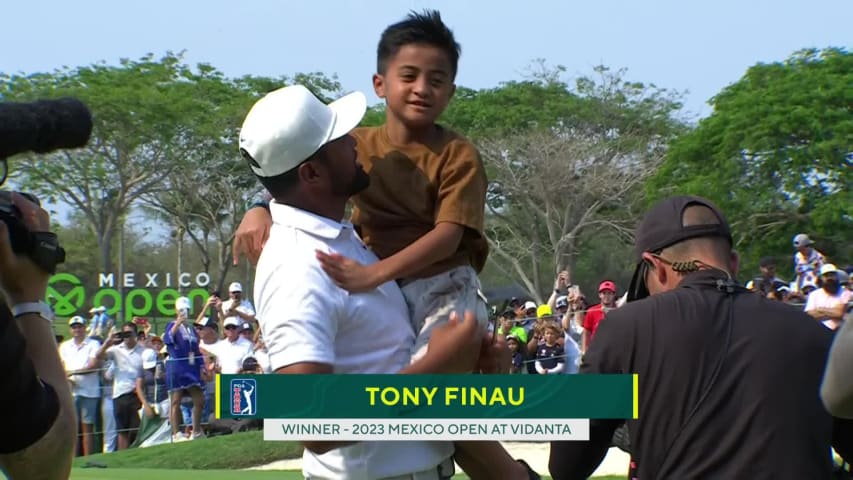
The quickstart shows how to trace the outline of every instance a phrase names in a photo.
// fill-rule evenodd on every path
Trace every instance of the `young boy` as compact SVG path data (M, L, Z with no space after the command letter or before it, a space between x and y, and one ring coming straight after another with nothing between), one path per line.
M538 374L559 374L563 372L566 366L563 347L558 344L558 339L562 338L562 331L556 322L552 320L546 320L541 327L543 332L544 344L540 345L537 351L536 356L535 367Z
M324 270L338 286L352 292L369 291L390 280L397 280L404 294L417 338L412 357L412 362L424 356L433 328L447 321L451 312L475 312L481 332L486 333L488 313L477 275L483 268L488 254L488 245L483 232L487 181L482 161L476 148L465 138L435 123L454 93L460 47L436 11L428 11L422 14L412 13L404 20L388 27L382 34L377 51L377 73L372 77L375 93L386 101L386 123L379 127L354 129L351 133L356 140L359 161L370 176L370 187L352 198L354 208L351 220L364 241L382 261L366 266L343 256L318 251L316 255ZM457 460L472 478L538 478L521 462L515 462L497 442L466 442L457 446ZM250 258L256 259L268 235L271 218L267 210L256 208L247 213L237 233L234 252L247 247Z

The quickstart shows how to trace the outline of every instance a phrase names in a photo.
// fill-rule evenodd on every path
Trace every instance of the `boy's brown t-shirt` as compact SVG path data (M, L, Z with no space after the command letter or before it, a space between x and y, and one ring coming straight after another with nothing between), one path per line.
M370 186L363 192L353 197L352 223L360 229L361 236L379 258L384 259L397 253L429 232L440 222L452 222L466 227L457 251L440 261L412 275L411 278L426 278L462 265L471 265L478 273L483 269L488 255L488 245L484 235L484 216L487 181L483 164L478 151L467 139L442 127L436 145L395 146L389 141L385 127L358 127L352 133L356 140L359 161L370 176Z

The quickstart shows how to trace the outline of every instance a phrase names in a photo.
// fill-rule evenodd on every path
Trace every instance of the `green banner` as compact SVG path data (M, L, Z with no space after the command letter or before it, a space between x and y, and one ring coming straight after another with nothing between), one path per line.
M318 419L349 418L378 419L495 418L518 419L545 418L562 419L637 418L637 384L635 375L384 375L353 374L349 375L216 375L216 413L219 418Z

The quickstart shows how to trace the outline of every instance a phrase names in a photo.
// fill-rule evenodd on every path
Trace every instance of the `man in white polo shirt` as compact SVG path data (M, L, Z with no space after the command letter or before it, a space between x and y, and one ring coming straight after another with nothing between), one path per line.
M212 344L200 343L200 348L210 354L213 354L217 359L216 363L219 368L219 373L226 374L237 374L242 367L243 360L252 354L254 347L254 343L246 339L240 334L242 326L237 316L232 316L224 320L223 325L225 338L218 341Z
M68 320L72 338L62 343L59 348L59 353L71 385L76 412L80 422L80 432L82 436L82 455L87 456L94 452L94 443L93 428L96 423L98 412L98 403L100 396L100 385L98 371L97 353L101 345L98 341L87 337L85 319L80 316L75 316Z
M229 285L229 299L220 303L220 317L226 320L233 318L240 324L247 322L254 322L256 313L251 303L242 296L243 290L242 285L238 282L234 282Z
M143 375L142 360L142 353L146 348L137 341L136 326L129 321L122 326L121 331L106 339L104 343L98 351L97 356L100 363L109 358L114 362L113 393L113 411L116 423L118 450L127 449L134 441L140 422L138 411L142 406L136 392L136 380Z
M350 223L343 221L347 199L367 187L370 179L356 160L355 141L347 133L360 122L366 108L366 97L357 91L326 106L304 87L297 85L271 92L253 106L242 127L240 139L241 153L274 199L270 206L273 225L257 266L254 293L262 330L274 372L284 374L357 373L460 373L473 371L482 347L473 315L467 313L462 321L452 320L434 332L425 357L409 364L415 337L402 293L395 282L388 282L373 290L354 294L337 287L316 261L316 251L339 253L364 264L376 263L377 257L366 248ZM389 479L439 480L453 476L452 442L394 442L304 442L303 468L306 479L384 480Z

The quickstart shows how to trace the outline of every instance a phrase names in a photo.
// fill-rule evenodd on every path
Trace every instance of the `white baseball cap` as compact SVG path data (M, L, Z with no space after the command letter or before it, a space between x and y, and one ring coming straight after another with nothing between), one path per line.
M809 238L807 234L801 233L796 235L793 239L792 243L795 248L809 246L813 244L812 240Z
M142 351L142 368L147 370L156 366L157 362L157 352L153 349L148 348Z
M175 304L175 309L178 310L191 310L191 303L188 297L180 297L176 299Z
M527 301L524 305L524 307L525 311L533 309L537 309L537 304L531 301Z
M326 105L305 87L301 85L292 85L271 92L256 102L247 115L242 126L239 138L239 147L254 173L261 177L271 177L283 174L295 168L326 144L343 136L357 126L366 112L367 102L364 94L357 91L344 96Z
M234 282L229 285L229 292L241 292L242 294L242 287L240 283L238 282Z
M241 327L242 325L240 320L235 316L231 316L233 317L228 317L224 320L223 324L223 328L230 326L234 326Z
M821 266L820 271L820 275L825 275L831 273L839 273L840 271L834 264L828 263Z
M70 326L77 324L86 325L86 320L81 316L74 316L69 319L68 324Z

